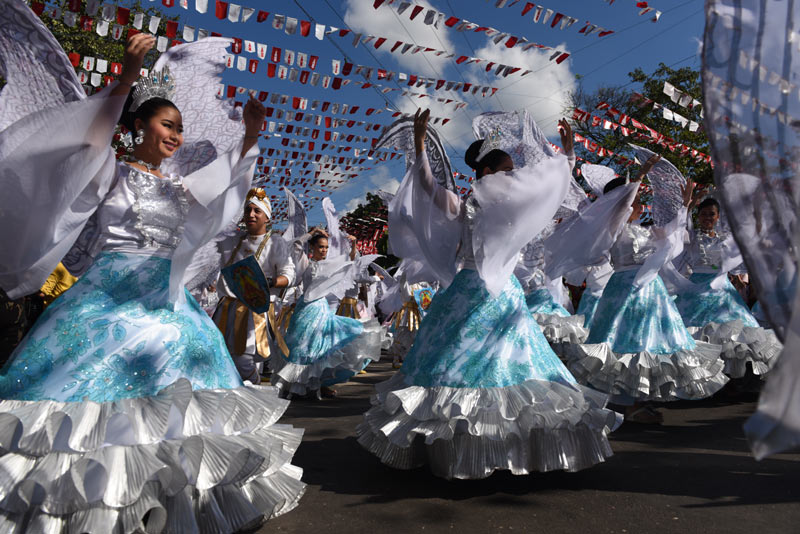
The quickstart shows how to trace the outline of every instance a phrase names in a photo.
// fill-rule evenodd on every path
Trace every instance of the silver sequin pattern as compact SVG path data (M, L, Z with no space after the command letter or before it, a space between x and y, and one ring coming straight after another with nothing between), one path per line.
M611 262L614 268L618 269L629 266L642 265L647 258L654 253L656 248L653 243L650 229L639 225L626 224L623 229L619 237L610 250Z
M133 209L137 217L135 227L142 235L145 247L163 247L175 249L181 241L184 225L188 211L188 205L185 192L182 184L178 178L159 178L132 168L128 175L128 183L135 196Z

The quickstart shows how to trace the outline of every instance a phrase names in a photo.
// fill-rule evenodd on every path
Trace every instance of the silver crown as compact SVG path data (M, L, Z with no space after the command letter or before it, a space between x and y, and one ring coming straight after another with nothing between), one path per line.
M129 111L134 112L146 101L157 96L171 101L175 93L175 85L174 80L167 65L161 71L152 71L148 76L141 77L133 91L133 99Z
M486 136L482 144L476 161L479 162L490 152L501 147L502 141L502 132L500 127L497 127Z

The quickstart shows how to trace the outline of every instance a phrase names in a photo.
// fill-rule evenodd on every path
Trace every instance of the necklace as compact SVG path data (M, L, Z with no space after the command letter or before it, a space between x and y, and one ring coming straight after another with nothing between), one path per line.
M127 161L136 163L141 165L145 167L148 172L158 171L160 169L160 165L153 165L146 162L140 159L136 159L135 157L131 156L127 157Z

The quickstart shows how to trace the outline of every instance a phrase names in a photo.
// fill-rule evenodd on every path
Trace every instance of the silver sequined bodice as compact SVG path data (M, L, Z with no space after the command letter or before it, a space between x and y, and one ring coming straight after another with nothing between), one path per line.
M133 168L123 163L118 163L115 183L93 217L101 250L128 253L154 255L166 258L170 258L182 239L190 201L179 177L160 178Z
M687 261L693 273L694 272L707 273L718 272L722 265L723 253L723 243L727 237L717 233L714 237L708 235L701 231L696 231L693 236L688 251Z
M178 246L182 237L188 208L184 190L180 180L176 178L159 178L147 173L132 169L127 178L129 185L135 196L133 209L137 219L135 225L136 229L141 233L144 247L162 247L174 249Z
M626 224L612 247L610 252L611 262L615 270L642 265L647 258L655 252L656 248L653 243L652 234L650 229L639 225Z

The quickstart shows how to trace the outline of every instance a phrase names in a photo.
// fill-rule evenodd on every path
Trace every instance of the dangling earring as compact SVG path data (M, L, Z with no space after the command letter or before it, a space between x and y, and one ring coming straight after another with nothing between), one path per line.
M137 136L134 140L134 144L139 145L143 143L144 133L144 129L140 129L136 131Z

